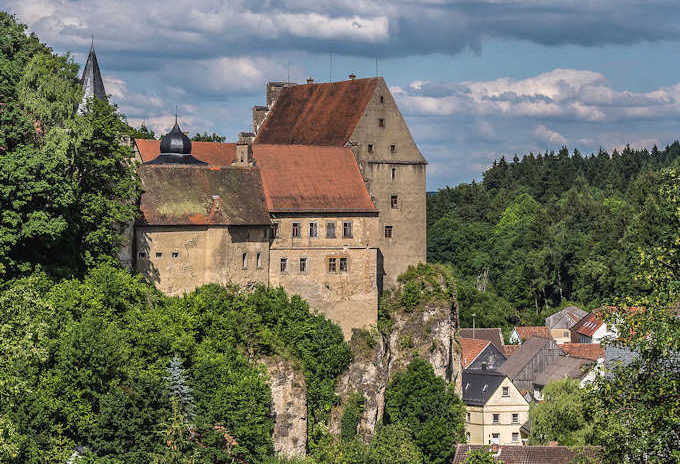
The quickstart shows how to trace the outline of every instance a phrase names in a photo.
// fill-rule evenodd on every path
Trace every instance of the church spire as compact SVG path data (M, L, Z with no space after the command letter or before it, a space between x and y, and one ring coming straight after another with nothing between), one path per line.
M84 111L87 99L94 97L105 101L107 98L96 55L94 48L93 37L91 46L87 60L80 82L84 92L83 99L77 110L80 114Z

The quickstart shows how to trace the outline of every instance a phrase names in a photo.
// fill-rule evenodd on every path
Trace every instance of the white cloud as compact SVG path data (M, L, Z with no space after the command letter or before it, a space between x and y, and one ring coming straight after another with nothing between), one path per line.
M558 145L567 145L567 139L557 132L549 129L544 125L540 124L535 128L534 132L533 132L537 139L543 142L550 144L551 146Z

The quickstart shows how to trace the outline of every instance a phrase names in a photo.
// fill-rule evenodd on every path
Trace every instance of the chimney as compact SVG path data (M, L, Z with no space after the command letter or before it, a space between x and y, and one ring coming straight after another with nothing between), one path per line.
M232 164L238 166L251 167L255 164L253 159L252 144L255 138L255 134L248 132L240 132L236 146L236 158Z
M351 73L350 75L349 73L349 78L350 80L354 80L356 77L357 76L353 73Z
M311 76L307 78L306 81L307 84L313 84L314 82L314 80Z

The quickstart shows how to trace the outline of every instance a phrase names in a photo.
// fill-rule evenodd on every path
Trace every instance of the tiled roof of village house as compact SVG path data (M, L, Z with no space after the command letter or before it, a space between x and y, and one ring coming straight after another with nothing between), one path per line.
M230 166L235 159L236 153L236 144L232 143L204 142L194 142L191 143L192 147L192 155L196 158L207 163L211 166L219 167L224 166ZM135 139L135 143L139 151L142 162L147 162L156 158L160 153L160 140Z
M463 367L467 368L479 355L490 343L490 342L486 340L465 338L460 338L460 342L462 351L462 355Z
M598 343L589 344L587 343L564 343L557 345L570 356L576 358L588 359L589 360L596 361L601 358L604 358L604 348Z
M511 356L500 366L498 370L512 379L521 372L524 367L548 344L553 340L534 336L525 341L515 353Z
M506 358L508 358L514 354L520 347L522 345L504 345L504 347Z
M590 337L605 323L598 317L598 311L591 312L574 325L571 330L575 331L577 333L585 335Z
M575 306L569 306L550 316L545 319L545 326L552 329L555 328L560 328L569 329L582 318L587 315L587 312Z
M272 144L287 144L333 146L344 146L352 134L368 103L373 95L380 78L369 78L327 83L317 83L284 87L258 132L255 143Z
M536 336L544 338L552 339L553 338L551 334L550 329L544 326L517 326L513 328L519 336L521 340L526 340L532 336Z
M253 153L258 171L260 171L268 209L273 212L377 212L372 202L353 154L350 148L291 145L261 145L253 145Z
M143 192L140 202L141 216L136 223L140 225L263 225L271 223L266 207L259 173L253 168L220 168L200 167L189 165L143 165L139 169Z
M534 384L544 386L548 384L549 382L566 378L579 379L585 375L585 365L589 364L590 360L563 356L557 359L538 374L533 382Z
M475 328L474 330L471 328L461 328L459 331L459 337L464 338L470 338L487 340L493 344L501 353L505 353L502 334L500 328Z
M497 453L496 459L499 463L510 464L570 464L580 458L590 458L585 462L600 462L596 459L600 450L596 447L588 447L581 449L574 449L564 446L510 446L506 445L498 447L498 451L493 451L494 455ZM459 444L456 448L456 452L452 464L462 464L466 462L467 454L471 451L483 448L491 451L489 446Z

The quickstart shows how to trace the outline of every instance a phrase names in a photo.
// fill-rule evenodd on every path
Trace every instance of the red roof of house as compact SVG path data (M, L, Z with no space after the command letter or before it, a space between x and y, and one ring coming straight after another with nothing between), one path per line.
M253 155L261 175L268 210L274 212L377 212L372 202L352 151L348 148L293 145L260 145L253 145Z
M192 142L192 155L196 158L209 164L214 167L230 166L235 159L236 153L236 144L232 143L204 142ZM151 139L135 139L135 143L138 149L143 162L147 162L156 158L160 153L160 141Z
M586 359L596 361L600 358L604 358L604 348L598 343L591 344L583 343L565 343L557 345L571 357Z
M474 450L483 449L492 452L499 463L510 464L570 464L573 462L579 462L583 457L585 462L599 462L597 458L599 453L599 448L595 447L573 448L565 446L516 446L504 445L493 448L491 446L458 444L456 448L456 452L452 464L462 464L466 462L469 453Z
M508 358L518 350L521 346L522 345L504 345L505 356Z
M521 340L526 340L532 336L534 336L551 339L553 338L549 328L542 326L522 326L518 327L514 327Z
M462 351L462 356L463 368L467 368L477 357L490 343L490 342L486 340L466 338L459 338L460 342Z
M600 317L598 311L594 311L589 313L583 318L573 326L571 330L577 333L592 337L593 335L604 323Z
M255 143L268 144L287 144L333 146L344 146L352 134L375 90L380 78L366 78L339 82L299 85L283 88L279 96L258 132Z

